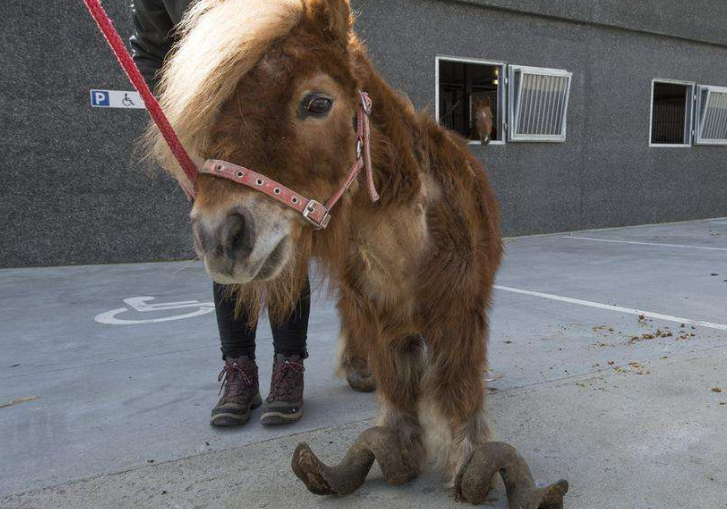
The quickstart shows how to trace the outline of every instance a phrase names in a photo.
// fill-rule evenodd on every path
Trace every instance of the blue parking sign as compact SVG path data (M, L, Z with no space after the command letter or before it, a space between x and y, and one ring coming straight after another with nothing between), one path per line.
M104 90L96 90L92 89L90 92L91 105L95 107L110 107L110 99L109 92Z

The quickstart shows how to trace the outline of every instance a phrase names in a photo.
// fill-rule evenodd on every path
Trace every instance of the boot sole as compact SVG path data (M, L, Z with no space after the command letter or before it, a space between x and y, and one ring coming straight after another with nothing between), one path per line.
M279 412L271 411L266 412L262 414L260 418L260 422L264 425L276 425L287 424L295 422L299 420L302 416L302 410L298 410L297 412L288 414Z
M247 412L243 415L232 413L219 413L210 419L210 426L217 428L222 428L240 426L245 425L250 420L252 411L262 405L262 398L258 393L248 407ZM220 422L216 424L219 419Z

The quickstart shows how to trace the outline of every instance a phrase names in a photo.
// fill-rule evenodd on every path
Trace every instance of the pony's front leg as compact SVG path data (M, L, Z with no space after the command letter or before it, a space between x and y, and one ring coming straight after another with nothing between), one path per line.
M385 328L374 356L372 366L378 386L380 412L377 424L382 427L395 430L402 448L401 454L410 457L409 462L415 470L412 476L418 475L426 458L426 452L419 414L419 405L422 389L422 380L425 369L425 358L422 338L417 335L409 335L387 332Z
M471 310L469 318L463 319L467 314L454 302L442 310L440 316L432 314L427 342L430 364L423 383L422 416L427 422L427 431L434 445L439 466L443 468L448 482L453 485L455 477L477 448L491 440L491 431L486 418L485 387L487 318L485 308Z
M348 494L357 489L364 481L374 461L378 461L386 481L395 485L406 483L418 476L426 456L420 423L417 414L423 368L422 338L397 334L384 330L373 354L374 373L378 384L382 410L378 426L367 430L362 433L338 465L328 466L321 462L306 443L301 443L295 451L292 462L293 471L306 485L311 492L322 495L329 494Z

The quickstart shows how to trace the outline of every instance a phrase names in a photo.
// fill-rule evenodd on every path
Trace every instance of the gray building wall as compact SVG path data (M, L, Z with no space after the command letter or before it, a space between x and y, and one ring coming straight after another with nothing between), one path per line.
M727 86L727 4L721 0L678 1L578 0L535 2L520 0L353 0L359 15L358 28L382 74L396 87L408 93L417 106L434 110L435 56L446 55L502 61L512 64L559 68L573 72L567 141L563 144L521 143L472 148L488 167L501 207L504 234L515 235L727 216L727 147L648 148L651 79L678 79ZM0 163L0 266L9 267L175 259L193 257L187 219L188 205L176 185L163 175L152 178L132 156L134 143L147 119L144 110L94 110L87 105L89 88L130 89L79 0L71 2L43 2L42 8L23 0L4 0L0 6ZM125 37L130 29L127 0L108 0L104 3Z

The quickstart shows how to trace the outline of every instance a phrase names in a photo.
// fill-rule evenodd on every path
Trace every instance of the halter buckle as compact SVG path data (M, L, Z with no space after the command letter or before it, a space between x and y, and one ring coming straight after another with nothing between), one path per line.
M303 217L317 230L325 229L327 227L331 217L330 215L323 205L315 200L309 200L302 213ZM315 211L316 207L320 207L326 211L320 222L310 217L310 214Z

